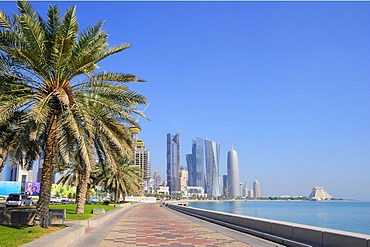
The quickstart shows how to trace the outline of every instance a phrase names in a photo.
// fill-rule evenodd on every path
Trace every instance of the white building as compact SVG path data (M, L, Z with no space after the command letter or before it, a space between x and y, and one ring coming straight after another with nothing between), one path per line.
M319 201L322 200L331 200L333 197L326 192L323 188L324 187L314 187L308 198L311 200Z
M260 192L260 185L258 181L256 179L253 183L253 193L254 199L257 199L261 197Z

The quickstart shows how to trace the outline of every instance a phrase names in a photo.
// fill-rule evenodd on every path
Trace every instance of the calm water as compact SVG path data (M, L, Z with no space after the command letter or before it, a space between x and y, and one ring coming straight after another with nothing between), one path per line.
M190 202L188 206L210 210L230 213L248 216L272 219L309 225L335 229L366 234L370 234L370 202L338 201L317 202L311 201L233 201L229 202L225 201L220 201L216 202Z

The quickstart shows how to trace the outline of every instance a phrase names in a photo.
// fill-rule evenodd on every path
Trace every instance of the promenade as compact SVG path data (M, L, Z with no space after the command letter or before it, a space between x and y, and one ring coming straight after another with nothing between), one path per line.
M123 211L121 213L97 227L92 229L87 229L87 233L81 238L74 242L70 247L97 246L105 247L120 246L218 246L256 246L254 247L283 246L246 234L242 233L195 218L172 210L165 207L160 207L158 203L140 204Z

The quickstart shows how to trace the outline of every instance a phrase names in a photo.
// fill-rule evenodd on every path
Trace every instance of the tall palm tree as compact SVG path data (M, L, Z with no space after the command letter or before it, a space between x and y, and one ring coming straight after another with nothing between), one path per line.
M0 51L3 55L0 61L5 57L13 62L15 67L11 70L1 71L3 75L14 76L20 72L23 76L24 80L8 82L14 89L6 93L0 93L0 122L7 122L16 110L26 112L26 122L33 126L31 135L36 139L41 139L44 144L40 194L35 216L34 225L48 226L48 208L55 160L58 152L69 159L67 150L76 149L88 174L94 160L92 144L94 137L92 122L93 117L103 113L120 122L137 125L133 115L143 115L136 107L141 104L146 104L146 99L138 93L129 90L123 83L143 81L131 74L98 71L97 63L109 56L120 52L128 48L130 44L123 44L110 48L107 41L107 34L101 30L103 22L91 27L80 34L74 6L68 9L62 19L57 6L49 6L46 21L25 1L16 1L19 13L9 16L0 10Z
M139 183L143 182L141 175L141 171L138 165L133 165L128 156L119 156L117 161L116 166L109 166L109 170L104 174L100 178L98 184L102 186L106 190L114 192L115 196L115 202L118 203L122 194L123 198L128 195L137 193L141 188L141 184Z

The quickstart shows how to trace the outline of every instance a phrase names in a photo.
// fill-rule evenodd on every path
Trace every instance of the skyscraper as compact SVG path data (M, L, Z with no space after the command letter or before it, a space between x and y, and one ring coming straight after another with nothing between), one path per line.
M221 189L219 176L219 172L220 150L220 144L217 143L213 141L208 140L204 140L205 148L206 180L206 192L208 195L215 196L220 196L221 194Z
M188 176L188 172L184 167L180 166L180 191L183 192L187 191Z
M180 191L180 181L179 177L180 167L180 133L179 133L175 135L171 135L169 132L167 135L167 171L166 169L167 175L167 184L169 188L170 193L176 193Z
M196 138L192 143L192 151L193 159L192 157L193 163L193 168L195 168L195 181L193 180L196 183L191 185L193 186L205 188L205 178L204 165L205 167L204 160L204 156L203 139L199 138Z
M144 182L143 186L148 185L148 183L151 177L150 153L149 149L146 148L143 141L138 139L138 137L139 129L135 127L131 127L129 130L131 135L132 142L133 142L134 164L139 166L140 170L142 171L142 175L141 175L144 180Z
M256 180L254 180L253 185L253 193L254 199L257 199L261 197L260 194L260 186L258 181Z
M159 188L159 186L160 186L162 182L161 180L161 176L159 172L155 171L153 175L154 183L154 188Z
M228 196L231 197L237 197L241 196L240 185L239 164L237 151L232 148L228 153L227 165L228 185Z
M196 176L196 171L193 160L193 155L191 154L186 154L186 159L188 175L188 185L191 186L195 186Z

